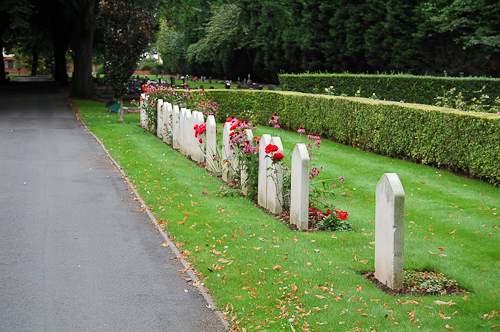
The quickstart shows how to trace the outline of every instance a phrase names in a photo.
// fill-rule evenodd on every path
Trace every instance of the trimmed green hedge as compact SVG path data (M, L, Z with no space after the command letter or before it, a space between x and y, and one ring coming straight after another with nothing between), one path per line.
M461 92L466 100L479 96L478 92L485 85L484 93L492 97L500 96L500 79L480 77L468 77L464 78L450 77L416 76L403 74L397 75L329 74L279 74L280 87L285 91L291 91L324 94L324 89L333 86L337 95L343 93L349 96L354 96L359 89L362 97L369 98L374 92L380 100L403 101L407 103L414 103L430 105L435 105L437 96L443 96L445 91L456 88L457 92Z
M466 112L424 105L396 103L372 100L364 98L328 96L289 92L242 90L205 90L204 98L219 102L219 121L224 121L226 117L232 115L253 121L262 125L268 125L269 119L274 112L278 112L281 127L295 132L302 125L308 133L315 133L341 143L388 156L446 168L458 172L462 172L484 180L496 186L500 186L500 116L493 114Z

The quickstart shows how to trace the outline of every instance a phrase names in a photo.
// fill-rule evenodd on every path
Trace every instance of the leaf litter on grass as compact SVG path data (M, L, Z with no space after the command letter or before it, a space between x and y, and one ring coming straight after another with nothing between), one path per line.
M421 297L405 296L401 302L379 291L359 274L373 269L373 200L366 199L364 206L353 219L358 228L346 237L342 234L292 232L278 221L241 199L201 195L204 190L217 190L217 182L199 181L202 169L193 167L190 171L182 162L175 166L162 160L182 160L182 156L162 144L151 134L141 134L123 149L118 148L123 141L112 140L119 135L130 134L134 125L120 133L120 126L115 126L105 142L130 177L135 176L137 188L157 215L166 224L168 231L196 270L217 302L224 308L229 307L227 314L239 329L275 330L284 328L290 330L324 330L389 329L395 325L406 330L420 327L435 331L443 320L438 313L450 318L448 327L473 329L477 326L492 327L488 320L478 320L492 302L491 288L480 282L495 285L495 272L499 271L497 263L485 256L481 265L477 260L467 259L467 252L457 251L464 244L477 255L477 250L470 246L478 241L489 241L493 245L484 249L485 255L493 255L495 246L493 235L498 236L498 229L488 226L493 231L485 232L484 221L477 227L470 223L452 223L448 214L442 213L442 206L468 205L467 214L475 221L485 217L498 218L477 208L481 203L456 199L447 195L439 196L446 200L437 205L435 198L429 199L421 194L407 192L407 199L419 197L421 204L407 209L416 222L406 235L405 267L455 271L451 275L475 290L459 301L454 300L453 311L437 310L433 307L449 307L432 302L444 298L440 296ZM366 168L367 173L355 172L357 181L363 176L365 183L354 183L358 197L371 197L370 182L376 183L377 179L366 175L374 171ZM349 158L339 164L348 168L363 154L350 150ZM437 182L449 177L445 174L434 181L422 179L429 187L446 188ZM498 195L489 195L490 211L498 205ZM421 254L414 256L425 242L429 246L425 251L430 259ZM94 133L107 131L107 123L100 127L95 121ZM151 157L145 164L141 156L155 156L159 150L162 158ZM471 266L467 273L461 272L457 265ZM401 171L402 181L406 189L409 179ZM452 259L438 255L454 252ZM403 162L393 161L396 168ZM336 165L330 170L339 173ZM169 175L160 174L169 170ZM351 148L340 147L341 151ZM325 142L325 148L332 143ZM375 159L385 159L375 155Z

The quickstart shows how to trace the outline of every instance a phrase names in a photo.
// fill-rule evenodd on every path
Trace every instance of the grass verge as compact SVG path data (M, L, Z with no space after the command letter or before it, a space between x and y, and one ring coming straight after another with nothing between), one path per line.
M125 114L124 123L119 124L117 114L108 115L102 104L84 101L74 102L92 132L98 136L135 185L149 207L165 225L166 229L188 260L192 262L218 305L223 308L231 324L240 329L267 331L340 331L349 330L404 331L413 330L436 331L449 329L477 331L495 328L500 324L500 217L497 210L500 205L500 189L475 180L462 178L434 168L376 155L328 141L323 141L322 146L316 153L318 166L325 168L319 178L334 179L344 175L345 182L336 181L338 193L334 202L340 210L348 211L354 232L300 232L291 230L244 198L214 196L224 183L139 127L139 114ZM379 289L361 275L374 269L374 237L375 187L382 174L391 172L398 173L406 192L405 269L435 271L455 280L469 292L461 295L390 296ZM286 158L299 138L298 134L277 130L282 139ZM274 132L271 128L260 126L255 135ZM206 196L202 194L205 189L210 193Z

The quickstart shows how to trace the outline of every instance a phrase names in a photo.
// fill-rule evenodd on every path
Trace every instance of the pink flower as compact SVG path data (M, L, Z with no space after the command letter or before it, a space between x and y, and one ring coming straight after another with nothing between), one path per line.
M347 195L346 192L344 192L340 195L345 196Z
M333 182L332 187L336 187L336 184L334 183Z
M297 133L301 134L305 134L305 130L301 125L300 127L297 132Z
M338 178L340 182L344 182L345 181L345 177L341 176Z

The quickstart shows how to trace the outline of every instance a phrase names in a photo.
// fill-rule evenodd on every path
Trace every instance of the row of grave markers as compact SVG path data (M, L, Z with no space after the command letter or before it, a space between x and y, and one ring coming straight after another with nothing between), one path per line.
M404 241L404 211L405 193L398 176L394 173L386 173L381 178L376 188L375 245L375 277L380 281L392 289L403 289ZM199 163L205 162L205 157L211 158L217 154L216 136L217 132L216 122L213 114L207 117L205 133L196 138L194 129L195 125L200 125L204 123L204 114L164 102L160 98L157 103L157 113L158 119L157 136L175 149L179 149L181 153ZM258 204L275 214L281 213L283 170L281 164L273 164L269 155L265 153L265 148L270 144L276 145L278 149L277 153L283 153L283 146L280 138L265 134L261 137L259 149ZM305 144L297 143L292 153L291 176L290 222L302 230L308 229L309 195L309 176L310 158ZM233 153L229 142L231 130L228 121L223 130L222 157L223 161L222 177L225 182L232 182L232 173ZM141 107L140 118L142 128L148 128L148 120L146 112ZM253 140L253 135L251 130L246 130L247 140ZM244 170L241 175L242 184L246 182L246 175ZM208 161L205 166L210 170L212 164ZM242 188L248 192L252 188ZM144 94L140 100L145 100Z

